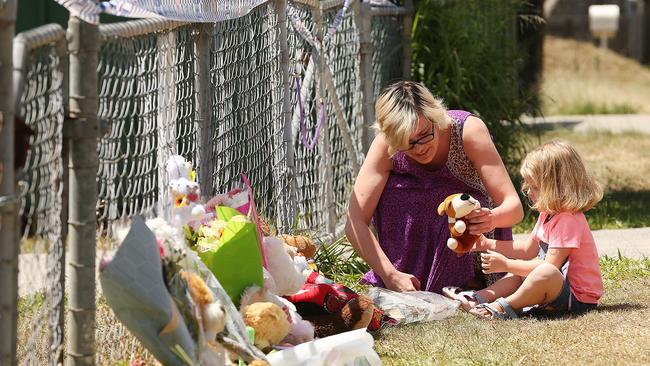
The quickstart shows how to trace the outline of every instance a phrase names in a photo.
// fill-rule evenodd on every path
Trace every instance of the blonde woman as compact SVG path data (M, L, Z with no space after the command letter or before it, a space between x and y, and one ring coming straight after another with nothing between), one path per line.
M482 237L474 249L481 251L487 250L487 254L482 254L482 266L485 273L508 272L506 276L488 288L476 292L475 299L481 298L490 303L478 304L467 301L471 312L482 318L515 318L524 307L535 305L534 313L581 313L595 308L603 292L603 284L600 271L598 255L592 234L583 212L592 208L602 197L602 189L585 167L581 158L574 148L564 141L554 141L542 145L530 152L522 163L521 174L524 180L523 189L533 203L531 207L540 213L538 220L530 236L525 242L497 241Z
M480 201L482 208L469 215L469 231L476 234L484 233L502 240L512 239L510 227L524 217L521 203L485 125L480 119L465 111L447 111L441 100L434 97L428 89L419 83L403 80L388 87L380 95L376 103L376 136L357 177L348 206L346 232L348 238L357 252L373 269L363 277L362 282L398 291L423 290L441 292L443 286L465 286L471 282L482 283L474 275L482 275L474 254L458 256L445 246L449 233L446 217L438 216L436 208L448 195L462 192L470 194ZM376 234L369 227L373 224Z

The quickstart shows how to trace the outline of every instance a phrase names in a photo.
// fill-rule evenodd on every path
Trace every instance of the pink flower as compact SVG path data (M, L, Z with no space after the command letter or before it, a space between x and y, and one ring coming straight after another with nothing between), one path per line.
M159 254L161 259L164 259L165 253L163 243L164 245L164 240L160 238L157 238L156 240L159 250Z

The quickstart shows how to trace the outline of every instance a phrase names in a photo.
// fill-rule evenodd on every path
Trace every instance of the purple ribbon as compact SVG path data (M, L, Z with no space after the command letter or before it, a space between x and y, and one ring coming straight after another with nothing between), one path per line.
M316 144L323 126L326 119L326 110L325 105L322 99L320 100L319 113L319 117L316 126L315 130L314 135L311 139L307 136L307 129L305 121L305 117L301 95L300 79L298 76L296 79L296 94L297 102L300 113L300 126L303 144L306 146L309 151L313 150Z
M312 47L312 56L316 65L330 67L319 63L320 50L323 44L327 44L340 27L342 23L345 14L351 4L351 0L345 0L343 7L337 13L332 23L328 28L323 38L322 43L318 41L304 24L298 15L297 11L289 4L287 11L288 15L294 28ZM326 117L326 107L322 98L319 102L319 117L316 126L313 138L310 139L307 135L307 128L305 122L305 117L301 95L300 76L296 78L296 98L300 114L300 125L303 142L309 151L313 150L315 146L325 121Z

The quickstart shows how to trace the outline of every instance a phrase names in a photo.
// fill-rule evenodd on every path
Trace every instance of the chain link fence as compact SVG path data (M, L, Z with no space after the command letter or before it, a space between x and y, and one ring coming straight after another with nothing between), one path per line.
M402 77L405 64L402 33L396 32L409 12L375 13L360 10L358 3L345 12L338 27L336 18L347 1L288 1L288 5L308 32L321 40L327 32L332 33L317 51L287 16L281 1L263 3L242 17L210 24L191 24L160 20L140 20L100 26L97 77L98 116L100 129L97 145L97 259L117 248L117 236L133 215L166 216L171 203L167 194L166 159L176 153L195 163L204 198L242 186L240 173L245 173L251 181L260 214L283 232L302 231L324 240L341 234L346 203L365 150L369 120L364 105L370 104L366 89L375 93L388 82ZM49 364L61 359L63 344L65 229L66 172L63 168L67 66L64 31L47 27L55 36L25 49L24 79L16 90L20 100L20 113L35 131L23 178L25 189L20 213L24 227L19 264L22 278L19 285L20 327L18 354L21 364ZM114 364L149 355L117 320L98 292L95 315L95 357L97 364ZM363 32L369 32L373 54L365 55L360 44ZM362 76L363 57L370 57L372 78ZM363 15L372 27L363 28Z
M30 135L30 147L24 167L18 175L19 185L23 190L19 214L21 240L19 262L19 272L18 363L24 365L55 364L62 359L64 304L64 228L62 224L64 179L63 158L63 138L65 87L67 68L67 59L64 30L59 25L48 25L19 35L14 39L14 77L17 88L17 135L26 137Z

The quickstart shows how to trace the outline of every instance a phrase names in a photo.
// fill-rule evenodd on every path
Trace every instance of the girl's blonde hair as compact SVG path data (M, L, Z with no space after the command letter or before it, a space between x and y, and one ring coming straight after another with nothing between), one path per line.
M522 190L526 195L533 186L537 191L537 199L531 207L536 210L555 214L561 212L582 212L591 209L602 199L603 191L600 185L586 168L578 152L566 141L556 140L545 143L531 151L524 159L520 171L523 178Z
M409 137L416 128L419 115L423 116L441 130L445 129L450 125L451 121L442 99L433 96L431 92L422 84L411 81L400 81L385 88L380 94L375 105L375 111L376 121L374 125L376 132L383 134L389 145L389 155L393 156L397 149L407 150L409 146Z

